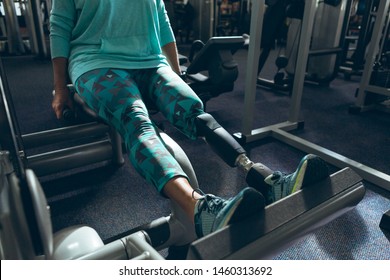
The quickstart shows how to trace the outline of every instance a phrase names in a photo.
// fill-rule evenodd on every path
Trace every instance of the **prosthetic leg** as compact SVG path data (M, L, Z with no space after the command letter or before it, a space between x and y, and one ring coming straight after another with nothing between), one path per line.
M196 117L196 127L198 132L198 136L203 137L205 140L225 163L232 167L237 167L244 171L248 185L260 191L263 195L267 194L269 186L263 181L267 176L273 173L269 168L259 163L254 163L247 157L246 152L242 146L235 140L233 136L226 131L210 114L205 113Z
M211 115L205 113L197 117L196 124L198 136L204 137L206 141L210 144L213 149L226 163L232 167L237 167L244 171L247 184L263 194L266 199L271 191L272 186L265 182L265 180L269 175L276 173L261 163L254 163L248 158L244 149L223 127L221 127ZM324 168L324 164L322 160L315 158L307 163L306 169L310 168L310 176L305 176L302 180L302 186L312 185L328 177L329 176L328 169ZM270 200L268 204L274 202Z

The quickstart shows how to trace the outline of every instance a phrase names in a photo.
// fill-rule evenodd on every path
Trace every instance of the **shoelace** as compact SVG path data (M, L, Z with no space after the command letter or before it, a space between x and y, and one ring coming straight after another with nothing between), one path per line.
M224 200L220 198L213 195L207 194L206 194L202 191L199 189L194 189L192 193L192 198L196 200L203 200L205 203L198 204L198 212L200 212L204 210L204 208L207 208L207 211L210 213L216 212L223 207L223 204ZM195 199L194 195L195 192L201 195L203 197Z
M285 187L284 186L287 181L288 183L292 174L287 175L286 173L283 173L279 171L276 171L273 176L277 177L279 178L275 178L276 184L279 184L283 186L281 187ZM283 190L283 188L281 189Z
M275 184L280 185L281 187L280 193L282 197L283 196L284 188L285 187L285 183L288 183L290 180L290 176L291 178L292 174L288 175L279 171L276 171L273 176L276 179L272 178L275 182ZM275 192L272 190L273 191L269 192L269 198L273 200L274 201L276 201Z

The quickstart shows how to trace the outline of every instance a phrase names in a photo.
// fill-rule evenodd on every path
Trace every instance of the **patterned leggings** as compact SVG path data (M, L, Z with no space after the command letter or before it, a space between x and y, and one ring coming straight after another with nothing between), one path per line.
M153 184L160 193L167 182L174 177L183 176L188 178L176 160L166 148L158 134L155 126L150 119L145 103L152 100L159 111L178 129L191 139L195 139L197 135L195 124L195 118L204 112L202 102L187 84L168 67L134 70L114 69L99 69L88 72L81 76L75 83L78 94L99 116L109 124L115 127L122 137L126 146L129 158L136 169L145 179Z

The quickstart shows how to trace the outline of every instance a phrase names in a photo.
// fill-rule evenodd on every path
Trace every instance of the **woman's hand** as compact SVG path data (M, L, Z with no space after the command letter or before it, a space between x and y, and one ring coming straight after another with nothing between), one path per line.
M67 88L55 89L54 91L52 103L52 107L56 115L57 119L61 119L63 116L63 112L65 108L73 109L73 101L72 96L69 89L66 87Z

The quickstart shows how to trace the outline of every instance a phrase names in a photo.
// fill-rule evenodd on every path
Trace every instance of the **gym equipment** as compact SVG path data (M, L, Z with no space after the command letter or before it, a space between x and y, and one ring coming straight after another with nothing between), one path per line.
M344 48L339 69L340 72L344 74L345 79L351 79L352 74L353 75L361 76L363 72L368 47L370 43L376 16L378 10L379 0L366 0L362 1L357 1L355 8L351 4L350 13L350 17L347 31L346 29Z
M254 111L257 80L257 64L260 51L260 45L262 25L262 20L259 15L263 14L265 7L264 0L253 1L252 8L255 13L251 19L251 38L248 51L248 60L245 91L243 123L241 132L235 133L235 136L239 141L247 143L268 137L272 137L307 153L313 153L319 156L331 164L339 168L350 167L364 179L374 184L387 190L390 190L390 175L379 171L352 160L320 146L293 135L287 131L303 128L304 122L299 119L299 114L302 97L310 43L310 36L301 36L300 40L293 85L288 120L280 123L257 129L252 129L253 125ZM312 34L312 30L317 1L306 1L305 6L304 15L302 21L302 34ZM381 1L382 5L389 5L388 1Z
M193 37L200 40L205 41L214 35L215 17L214 19L215 9L215 0L188 0L188 3L193 7L195 15L193 23Z
M199 40L206 42L210 37L217 36L231 36L244 33L241 29L243 25L245 10L248 1L244 0L231 0L227 1L215 0L190 0L186 1L175 1L175 16L173 21L176 32L180 40L188 43L190 39ZM185 40L182 39L185 35Z
M381 106L381 102L388 100L390 96L390 47L389 43L390 29L390 21L388 17L390 10L390 3L387 1L380 1L376 14L375 24L374 25L370 43L367 53L365 65L359 87L356 93L357 98L355 104L349 108L349 113L359 113L367 110L376 108L380 109L387 106Z
M343 49L345 35L345 31L347 27L348 17L346 12L351 4L352 0L343 0L339 1L326 1L322 4L318 3L313 30L311 48L309 52L309 56L307 70L306 81L316 83L322 85L328 85L337 75L339 70L340 60Z
M380 222L380 227L389 231L390 231L390 210L383 214L383 215Z
M201 40L195 41L192 45L189 57L190 65L186 67L187 66L181 65L182 71L185 75L185 79L191 87L204 103L206 106L207 101L218 96L223 93L232 91L234 87L234 83L238 76L238 64L234 61L233 54L244 45L245 41L242 36L228 36L226 37L211 37L205 45ZM203 74L203 71L207 71L207 74Z
M384 213L381 219L380 223L380 227L383 229L390 231L390 210L389 210L385 213Z
M48 58L48 48L46 44L46 40L43 28L44 25L42 17L42 13L44 13L48 16L51 6L51 1L45 0L24 1L4 0L1 3L4 10L5 16L5 24L7 31L5 35L5 41L7 48L7 53L13 55L30 53L35 54L42 58ZM21 34L21 26L20 22L22 22L24 27L26 27L26 34ZM44 7L44 11L41 10L41 3Z
M261 53L259 58L258 73L259 75L277 39L284 28L288 29L284 54L277 57L275 63L278 68L273 80L266 79L262 77L258 77L257 84L262 87L284 91L291 91L292 87L293 77L295 72L297 55L299 44L299 39L301 32L302 18L305 5L305 1L288 1L278 0L268 6L265 12L264 19L264 25L261 43ZM340 56L342 52L343 41L347 20L346 22L345 12L351 1L347 0L341 1L322 1L317 4L313 32L311 36L311 48L307 67L305 81L322 85L328 85L337 75L339 66ZM285 23L288 17L289 22L288 27Z
M110 254L95 259L126 259L130 258L145 259L163 259L149 244L146 235L141 231L105 246L95 230L86 226L76 226L64 229L53 235L49 211L45 196L37 178L31 169L25 169L25 177L18 178L13 170L13 166L9 160L7 152L0 152L2 183L1 190L2 203L1 208L2 216L1 220L2 230L1 244L3 249L1 259L68 259L81 258L93 253L97 256L102 248ZM176 221L180 213L176 213L174 222L169 222L169 216L164 220L173 232L182 232L186 227ZM186 232L181 238L185 240L194 236L192 232ZM168 238L178 238L173 235ZM142 255L143 252L149 252Z
M332 175L329 179L311 186L291 195L288 199L281 200L266 207L263 213L227 227L215 233L193 242L190 246L187 258L192 259L270 259L278 253L306 234L322 226L328 222L352 209L364 196L365 190L360 177L350 169L346 168Z
M0 242L1 248L0 253L1 259L111 259L164 259L157 251L168 247L172 255L176 250L184 252L175 256L188 259L269 258L271 253L292 242L306 233L343 214L354 207L364 197L364 187L359 176L348 168L313 186L309 186L278 202L268 206L258 214L196 241L194 229L192 224L172 201L171 214L136 228L131 232L104 245L94 228L78 225L53 233L47 202L35 172L26 165L21 157L19 142L24 143L18 134L17 123L9 103L9 91L2 67L1 66L0 87L1 91L0 108L0 182ZM161 137L190 178L193 187L197 187L197 181L191 165L185 154L175 142L162 132ZM206 138L210 131L218 128L211 121L202 119L206 126L203 132ZM208 246L217 239L216 246Z
M10 115L9 120L12 124L15 141L15 148L11 138L7 139L2 139L4 145L3 149L12 151L15 150L15 155L12 155L12 159L20 159L24 165L34 169L38 176L42 176L52 174L61 171L69 170L102 161L111 161L115 164L121 166L124 161L121 146L121 139L118 134L106 125L95 121L78 125L74 125L22 135L20 131L6 77L2 63L0 61L0 69L2 88L2 99ZM54 144L55 150L52 149L47 152L39 150L33 154L28 153L34 148L48 147ZM79 142L73 146L59 147L57 145L69 142L75 140ZM7 135L11 132L1 131L1 135Z
M216 24L215 29L217 36L231 36L235 34L241 34L244 32L240 32L242 20L244 5L244 1L240 0L228 0L224 1L220 0L217 0L215 4L215 20Z
M14 54L23 53L25 52L25 47L22 41L22 37L20 33L18 20L14 1L6 0L2 3L3 5L5 22L6 32L6 42L8 50L8 53Z
M283 28L287 28L285 22L287 17L292 18L296 17L301 18L301 14L300 10L302 10L303 6L301 1L280 1L269 1L266 11L265 11L263 23L264 25L262 30L263 34L261 41L261 52L258 65L258 75L260 74L268 58L272 48L274 47L276 41L281 35ZM284 70L287 66L291 55L291 53L284 55L279 55L276 60L275 63L278 69L273 81L259 77L258 80L258 85L279 90L289 91L291 87L291 83L285 78Z
M193 26L195 16L195 12L193 7L189 2L185 3L182 1L176 1L174 2L166 2L165 4L169 18L171 19L171 24L175 34L180 38L180 42L189 43L192 36Z

